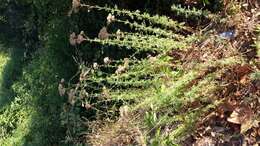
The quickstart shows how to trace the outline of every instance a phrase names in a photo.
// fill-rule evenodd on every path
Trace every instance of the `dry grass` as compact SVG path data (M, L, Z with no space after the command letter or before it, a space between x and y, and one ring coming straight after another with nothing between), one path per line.
M87 140L86 140L90 145L97 146L120 146L133 145L146 146L145 141L141 131L140 130L137 124L137 123L134 122L133 117L128 116L124 115L124 116L121 115L119 119L115 122L109 122L101 124L96 121L95 123L91 123L92 125L95 124L95 126L90 126L91 128L95 127L92 132L93 133L87 134Z

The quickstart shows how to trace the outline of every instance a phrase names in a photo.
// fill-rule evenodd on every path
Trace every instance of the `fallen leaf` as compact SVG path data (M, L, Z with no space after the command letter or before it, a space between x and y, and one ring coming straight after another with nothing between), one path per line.
M233 111L229 118L227 120L228 122L236 124L241 124L242 121L241 120L239 116L239 112L235 110L236 111Z
M232 123L239 124L241 124L247 121L252 119L253 114L251 109L250 107L241 105L242 106L240 106L235 109L227 120Z
M193 144L193 146L215 146L217 142L211 138L209 137L206 137L202 138L195 142L197 143Z
M246 121L241 124L240 133L242 133L242 134L247 132L248 130L252 128L253 124L253 121L251 120L247 120L249 121Z
M241 65L237 66L234 68L234 73L236 73L237 77L240 79L244 76L252 72L252 68L248 65L244 65L240 66Z
M253 116L253 112L249 106L242 105L238 107L232 112L232 113L228 119L227 117L227 120L228 122L241 125L240 132L243 133L247 132L247 131L253 127L254 123Z
M245 77L244 75L240 81L241 84L246 85L248 82L249 84L249 80L250 81L248 76L246 74Z

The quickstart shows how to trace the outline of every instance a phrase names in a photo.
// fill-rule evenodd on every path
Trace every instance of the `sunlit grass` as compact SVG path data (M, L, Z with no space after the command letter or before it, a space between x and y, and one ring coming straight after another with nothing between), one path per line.
M4 70L6 65L10 59L10 58L8 54L4 52L0 52L0 106L4 104L6 101L7 97L9 93L8 89L5 88L4 83Z

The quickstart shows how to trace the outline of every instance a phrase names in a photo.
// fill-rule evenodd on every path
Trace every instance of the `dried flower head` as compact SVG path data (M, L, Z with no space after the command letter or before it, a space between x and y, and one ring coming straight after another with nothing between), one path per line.
M84 106L87 110L92 108L91 103L90 105L87 101L84 105Z
M95 70L98 69L99 66L98 63L94 62L96 63L93 63L93 67Z
M109 24L115 21L115 16L110 13L109 13L107 17L107 24Z
M59 84L58 88L59 94L60 96L64 96L66 92L66 88L64 87L65 79L62 78Z
M119 28L116 33L118 35L120 35L121 31Z
M82 71L80 75L80 81L82 81L86 80L86 78L90 70L85 71L87 70L82 70Z
M73 89L71 89L68 93L68 102L73 106L76 102L76 96L75 98L76 91Z
M60 82L61 83L63 84L65 81L65 79L63 77Z
M62 83L59 83L58 89L59 93L60 96L64 96L66 92L66 88L64 87Z
M108 39L110 35L107 31L107 28L105 27L103 27L100 31L98 35L98 38L102 40Z
M80 0L72 0L72 7L68 14L68 16L71 16L72 13L78 13L81 6L81 4Z
M77 42L77 37L75 32L72 32L70 35L69 41L72 46L76 46Z
M77 37L77 42L76 40L77 44L80 44L88 39L86 39L86 34L85 36L84 31L81 31L79 35Z
M107 65L111 63L111 61L109 57L105 57L103 60L105 65L106 64Z
M87 97L88 97L88 92L87 94L86 90L81 90L79 96L82 100L83 99Z
M124 65L119 65L115 73L118 75L123 73L126 72L126 71L129 67L129 58L124 58Z
M129 66L129 58L124 58L124 66L127 70Z
M119 65L115 73L118 75L121 74L126 71L126 68L124 67L125 66Z
M75 89L75 93L81 86L81 84L79 83L77 83Z
M83 42L87 40L87 38L84 32L85 31L81 31L80 34L76 35L76 33L74 32L70 34L70 38L69 41L72 46L76 46L77 44L81 44Z
M101 95L106 98L110 97L109 96L109 90L104 86L103 86Z
M81 8L81 4L80 0L73 0L72 3L72 9L74 13L80 12L79 11L80 6Z
M118 39L124 38L124 33L120 31L122 30L118 29L116 33L117 40Z
M157 59L158 58L150 55L148 55L148 60L151 64L152 63L156 62Z
M85 80L85 76L84 76L83 72L81 72L79 80L81 81L79 82L81 82Z

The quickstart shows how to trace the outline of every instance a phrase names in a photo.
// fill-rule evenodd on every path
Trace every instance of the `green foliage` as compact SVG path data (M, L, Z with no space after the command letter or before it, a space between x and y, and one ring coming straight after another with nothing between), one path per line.
M208 63L197 63L190 71L183 68L181 62L173 65L172 60L168 53L175 50L184 51L193 43L200 38L193 35L184 35L180 33L186 29L182 22L176 22L165 16L154 15L154 16L136 11L121 10L117 8L94 6L82 4L81 9L88 9L92 13L106 12L111 13L107 19L114 15L115 19L107 21L106 30L107 30L105 39L99 36L99 38L88 38L82 43L75 47L79 52L76 60L79 60L79 71L74 80L78 80L77 84L70 84L68 88L63 87L72 93L67 95L69 100L70 105L67 112L62 113L66 120L65 124L69 125L68 135L68 142L76 143L79 131L83 129L81 123L83 122L75 114L80 110L81 114L90 125L86 126L92 129L91 122L103 122L107 120L116 120L118 117L118 112L123 105L128 105L132 113L138 113L142 110L140 118L136 119L140 127L144 127L144 134L147 144L156 145L172 145L179 142L183 138L192 130L192 126L198 119L208 106L215 103L209 103L200 107L194 111L187 110L181 112L190 103L197 101L202 102L209 100L211 94L217 90L215 80L218 73L210 73L200 78L202 70L206 70L213 66L226 66L237 63L238 60L231 57L224 60L208 60ZM173 9L188 17L208 17L204 11L195 9L187 10L180 7L174 7ZM91 45L91 50L95 50L98 54L95 63L89 61L84 59L84 55ZM118 56L108 53L106 49L115 49ZM174 127L167 132L163 131L165 126ZM189 85L200 77L198 83L193 85ZM177 67L173 71L173 66ZM73 15L71 19L77 16ZM124 29L117 31L120 28Z
M54 60L52 56L54 52L48 51L50 54L41 51L42 57L36 57L34 61L23 71L22 79L14 84L13 88L16 95L14 99L11 104L2 110L0 118L1 132L3 134L0 139L1 145L46 145L53 144L57 143L57 139L63 140L63 133L64 129L60 125L61 120L59 116L61 112L64 99L57 94L58 79L57 76L60 72L55 71L58 62ZM53 133L50 138L49 133Z
M140 11L136 11L132 12L127 10L121 10L116 7L114 8L104 7L96 6L84 5L82 6L90 10L94 9L101 10L108 12L110 12L115 15L120 16L127 16L129 19L143 21L143 22L147 20L149 23L149 25L159 25L163 28L167 28L178 29L183 27L184 26L176 21L173 21L173 20L165 16L161 16L157 15L152 16L148 13L141 13Z
M200 0L202 1L204 5L206 5L210 4L210 1L208 0Z
M175 14L175 15L179 16L183 16L184 18L196 20L204 18L208 18L209 16L209 12L204 10L199 10L194 7L192 8L184 8L180 5L173 5L172 4L171 9Z
M159 128L156 132L155 137L151 139L150 144L148 145L155 146L160 146L158 145L163 146L169 146L169 145L173 146L177 146L177 144L175 144L170 140L168 136L166 137L164 137Z
M59 96L57 91L58 81L62 78L69 78L73 71L74 65L72 63L71 53L66 44L67 40L67 36L64 34L68 29L64 24L69 25L63 17L49 17L48 25L46 25L45 21L39 29L45 30L41 33L44 44L43 49L39 49L34 53L29 50L31 57L26 55L21 48L14 49L14 52L11 52L11 57L10 61L15 62L19 60L20 64L12 63L6 63L4 67L11 71L9 68L13 66L17 70L22 70L21 78L19 76L19 72L15 72L14 76L10 76L10 72L4 74L4 78L9 79L8 86L10 86L10 90L14 92L13 100L3 108L1 108L0 117L1 132L0 141L0 145L62 145L65 135L66 127L63 126L60 115L65 99ZM33 23L31 17L27 20L26 27L30 28L24 31L29 32ZM68 68L72 69L69 71L66 69ZM29 41L33 41L30 38ZM3 98L1 94L1 99Z
M255 80L259 80L260 78L260 72L259 71L251 74L251 79Z

